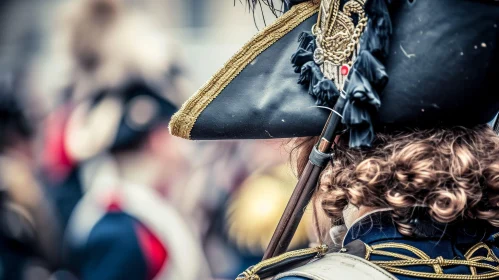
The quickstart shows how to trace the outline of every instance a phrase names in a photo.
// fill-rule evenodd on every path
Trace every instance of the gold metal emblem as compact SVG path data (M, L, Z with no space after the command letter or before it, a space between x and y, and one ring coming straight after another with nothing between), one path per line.
M364 10L365 0L351 0L345 3L341 11L340 7L341 0L322 0L317 24L313 28L312 32L316 35L317 48L314 53L314 61L321 66L322 71L326 77L334 81L340 89L344 83L345 75L341 75L340 68L344 64L351 66L353 61L357 55L359 40L366 25L368 20ZM357 24L354 23L354 16L357 16Z

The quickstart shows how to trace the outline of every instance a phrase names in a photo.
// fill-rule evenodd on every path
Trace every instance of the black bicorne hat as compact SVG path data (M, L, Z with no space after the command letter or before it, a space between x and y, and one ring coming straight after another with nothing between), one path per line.
M122 101L124 110L118 125L114 139L109 149L116 150L128 149L130 147L140 143L147 135L150 132L159 125L168 121L173 114L177 111L177 107L167 99L160 95L156 89L151 85L141 80L133 80L121 88L113 90L105 90L98 94L94 101L96 105L100 100L108 95L119 97Z
M188 139L256 139L319 136L331 110L340 94L347 98L345 109L336 113L342 116L343 122L351 131L351 147L369 146L376 129L412 127L425 127L485 124L493 118L499 109L499 59L498 54L499 32L499 5L498 1L448 0L333 0L311 1L286 0L290 9L269 26L259 33L248 43L186 103L172 119L170 126L172 134Z
M73 111L65 130L67 146L69 153L74 160L82 161L93 157L106 151L119 151L132 150L138 148L152 131L161 125L167 123L177 108L174 104L160 94L160 89L152 84L140 79L131 79L121 86L103 89L96 93L89 101L80 103Z

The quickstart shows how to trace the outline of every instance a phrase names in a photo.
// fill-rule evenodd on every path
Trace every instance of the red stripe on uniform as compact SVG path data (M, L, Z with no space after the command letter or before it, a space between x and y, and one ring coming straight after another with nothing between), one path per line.
M141 224L139 224L137 228L137 234L139 242L143 252L146 259L148 270L148 279L153 279L160 272L163 267L167 264L169 255L167 250L160 240L151 231Z

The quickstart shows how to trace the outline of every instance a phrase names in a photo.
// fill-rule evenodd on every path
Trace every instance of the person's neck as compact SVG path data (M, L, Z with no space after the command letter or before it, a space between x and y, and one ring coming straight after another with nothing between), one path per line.
M379 242L383 240L421 240L425 242L428 240L436 240L437 243L443 240L450 240L457 244L475 244L488 238L496 234L499 230L483 220L471 219L455 221L451 223L439 223L433 220L425 207L414 207L412 210L413 216L407 224L414 230L410 236L400 233L397 225L393 219L391 209L372 209L369 211L365 209L357 213L365 212L350 224L343 240L343 245L347 244L354 240L359 239L368 244Z
M347 204L349 205L343 210L343 217L345 224L346 225L348 229L352 227L351 226L364 217L372 213L380 211L388 210L390 209L385 208L381 208L364 206L360 206L358 207L351 204Z
M141 152L129 151L125 152L121 152L115 155L116 163L118 168L119 176L122 180L135 184L144 185L150 186L153 185L156 178L155 176L158 172L158 166L155 165L153 160L151 160L148 156Z

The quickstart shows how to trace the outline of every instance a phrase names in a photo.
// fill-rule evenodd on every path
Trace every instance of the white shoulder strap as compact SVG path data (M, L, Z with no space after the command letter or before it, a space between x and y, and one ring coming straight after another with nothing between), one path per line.
M341 253L331 253L318 260L284 273L278 275L272 280L276 280L291 276L298 276L307 278L313 280L336 280L340 279L373 280L396 280L397 278L376 265L364 259L352 255Z
M85 244L91 231L96 224L107 212L105 198L118 195L121 210L136 218L157 236L167 248L170 260L154 279L175 279L196 280L209 278L208 266L197 238L177 211L168 203L157 195L151 187L131 184L122 181L116 176L111 176L108 166L102 165L97 168L96 172L105 171L105 176L90 172L88 174L94 174L94 183L89 187L84 196L78 203L71 216L66 233L66 240L76 244Z

